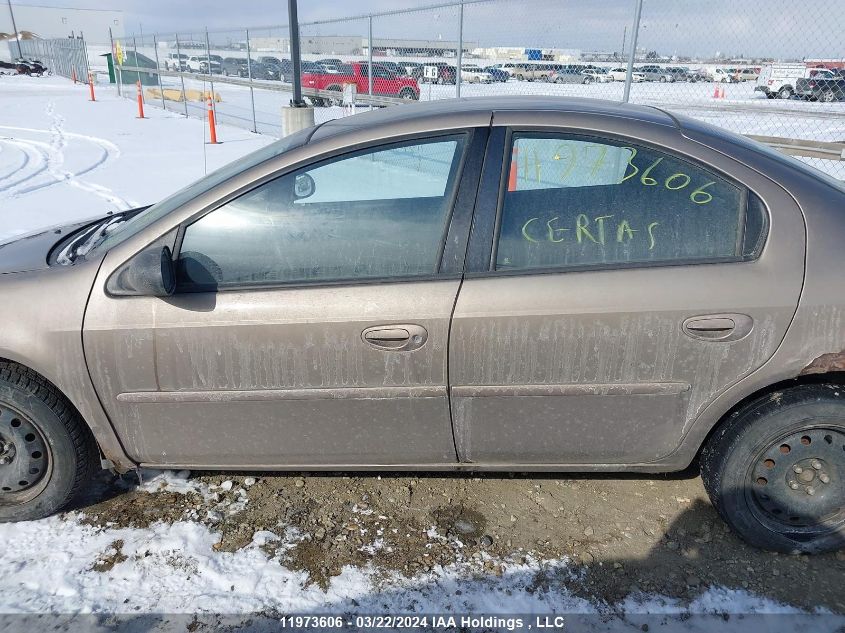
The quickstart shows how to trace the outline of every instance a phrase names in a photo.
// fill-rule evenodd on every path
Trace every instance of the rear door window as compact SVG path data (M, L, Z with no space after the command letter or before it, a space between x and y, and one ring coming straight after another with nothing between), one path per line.
M737 261L758 256L767 225L763 204L740 185L701 166L648 146L586 136L527 133L513 135L509 170L502 197L499 233L496 246L495 267L500 270L571 268L590 266L619 267L642 264L671 264Z

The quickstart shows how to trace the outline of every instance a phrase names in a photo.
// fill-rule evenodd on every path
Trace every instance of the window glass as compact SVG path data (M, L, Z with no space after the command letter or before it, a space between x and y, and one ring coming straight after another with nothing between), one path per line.
M496 257L496 269L567 267L653 262L673 263L722 260L753 257L758 252L765 227L763 204L753 205L754 221L747 224L757 234L746 236L747 191L724 178L694 164L644 146L582 136L528 134L515 136L504 197Z
M262 185L200 218L186 229L179 259L179 282L183 289L205 289L237 285L430 275L436 272L464 145L464 134L423 142L396 144L332 159L292 172Z

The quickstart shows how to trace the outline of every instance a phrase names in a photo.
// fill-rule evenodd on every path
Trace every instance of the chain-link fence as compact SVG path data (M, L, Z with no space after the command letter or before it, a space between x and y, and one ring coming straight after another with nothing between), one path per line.
M425 7L300 24L304 95L315 107L316 122L345 116L359 109L426 100L488 95L527 94L598 98L656 106L693 117L757 138L794 155L845 180L845 32L845 4L835 0L809 0L799 5L789 0L713 0L705 5L667 0L606 0L598 3L569 0L469 0ZM112 46L126 84L142 78L147 102L190 116L206 116L205 99L212 93L218 121L277 136L282 135L281 107L290 102L293 81L288 27L277 27L148 35L115 40ZM134 99L134 88L122 92Z
M79 38L58 38L54 39L28 39L8 42L11 60L21 58L39 63L51 73L83 81L87 80L88 69L88 56L84 39Z

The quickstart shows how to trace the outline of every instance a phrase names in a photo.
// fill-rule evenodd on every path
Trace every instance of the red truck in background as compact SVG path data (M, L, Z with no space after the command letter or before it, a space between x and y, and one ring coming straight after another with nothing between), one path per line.
M362 94L369 94L368 62L352 62L348 64L341 64L337 66L337 72L302 72L302 87L324 90L335 90L341 93L345 84L355 84L357 93ZM416 79L406 76L401 76L384 66L374 63L372 67L373 73L373 95L398 97L409 100L418 100L420 92ZM339 94L336 100L319 97L311 97L316 106L326 105L341 105L343 96Z

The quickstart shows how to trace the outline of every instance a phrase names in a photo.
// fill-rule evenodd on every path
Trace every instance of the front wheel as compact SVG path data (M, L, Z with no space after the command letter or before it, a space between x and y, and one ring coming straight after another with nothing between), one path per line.
M838 385L807 385L779 391L750 403L736 412L710 437L701 453L701 474L704 485L718 513L745 541L757 547L784 552L819 553L845 547L845 388Z
M831 103L836 101L836 96L833 91L825 91L821 97L821 101L828 103Z
M778 97L781 99L789 99L792 97L793 93L792 89L789 87L782 87L778 93Z
M47 381L32 371L12 363L0 362L0 522L41 519L63 509L89 480L98 457L95 443L88 429L67 400Z
M410 88L403 88L399 94L400 98L407 100L418 100L419 96L417 92Z

